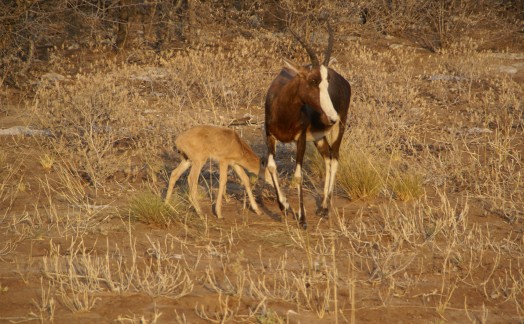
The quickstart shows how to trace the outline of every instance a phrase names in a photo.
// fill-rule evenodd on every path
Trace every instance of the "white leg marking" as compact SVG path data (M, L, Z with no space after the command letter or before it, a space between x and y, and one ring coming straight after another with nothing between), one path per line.
M275 162L272 154L270 154L268 158L268 162L267 167L270 172L272 172L276 170L276 164Z
M337 159L333 159L331 162L330 184L329 190L329 194L331 195L333 191L336 179L336 175L338 167L338 161Z
M278 180L278 175L275 162L272 154L270 154L268 158L268 169L274 182L273 184L278 195L279 201L287 210L289 208L289 204L287 203L286 198L280 188Z
M294 175L294 178L299 181L301 181L302 177L301 166L298 164L297 163Z
M329 191L331 174L331 159L326 157L325 162L325 177L324 188L322 206L326 208Z
M301 208L303 203L305 202L301 201L302 193L302 187L300 184L300 182L297 183L298 197L298 219L302 219L302 208ZM300 179L299 181L301 181Z
M319 85L320 93L320 104L322 109L333 123L339 120L338 114L335 109L329 95L328 88L329 84L327 79L328 77L328 68L321 64L320 70L322 79Z
M298 214L298 219L301 220L302 218L302 208L303 202L301 201L302 197L302 191L301 193L302 187L301 185L302 181L302 176L301 165L297 164L295 169L294 178L297 186L298 192L299 203Z

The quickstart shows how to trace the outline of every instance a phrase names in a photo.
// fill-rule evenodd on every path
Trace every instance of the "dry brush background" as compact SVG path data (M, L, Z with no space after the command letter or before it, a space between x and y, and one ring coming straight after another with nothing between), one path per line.
M501 0L399 1L303 1L287 0L213 1L69 0L65 1L21 0L0 3L0 128L0 321L161 323L166 322L253 322L260 323L305 322L497 322L520 323L524 322L524 182L522 175L524 140L524 7L520 1ZM184 182L169 205L162 203L169 174L180 160L172 146L177 133L200 123L234 127L260 155L265 154L263 131L263 98L270 83L281 67L283 57L306 63L308 57L287 31L287 25L301 32L321 54L326 42L325 17L335 26L334 68L351 82L353 92L348 129L344 138L334 206L329 220L313 215L322 186L323 163L310 146L305 179L309 230L300 230L293 219L281 217L272 189L258 186L254 190L265 211L261 217L250 211L244 190L231 172L227 190L231 198L224 206L224 222L212 216L210 199L215 197L219 171L212 163L205 167L199 183L206 216L200 217L191 210ZM290 202L296 203L296 193L290 180L293 171L294 145L280 145L276 158Z

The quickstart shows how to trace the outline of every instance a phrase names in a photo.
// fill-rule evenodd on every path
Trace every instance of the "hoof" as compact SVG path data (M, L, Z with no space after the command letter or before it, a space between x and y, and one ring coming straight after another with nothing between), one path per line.
M299 224L302 229L305 230L307 229L307 223L305 221L301 221Z
M317 216L324 218L327 218L329 215L329 208L319 207L316 212Z
M254 212L258 215L262 215L262 214L261 210L257 208L258 209L253 209Z
M294 210L290 207L287 207L289 208L284 211L284 215L287 216L289 212L290 215L291 214L292 217L296 219L297 217L297 216Z

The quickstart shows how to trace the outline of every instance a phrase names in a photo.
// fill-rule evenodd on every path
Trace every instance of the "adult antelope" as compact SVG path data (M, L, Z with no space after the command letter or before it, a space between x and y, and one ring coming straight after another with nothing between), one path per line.
M351 94L350 82L328 66L333 46L333 31L328 21L328 45L325 51L323 64L319 64L318 58L310 46L295 33L291 32L309 54L311 65L301 66L288 60L284 60L287 66L282 69L270 86L266 96L265 107L265 128L268 150L267 165L276 193L281 211L286 214L288 210L296 217L303 228L307 227L303 200L302 179L302 164L307 141L313 141L324 160L326 169L324 189L322 201L317 213L321 216L328 216L331 197L333 191L338 164L340 144L344 133ZM285 196L279 186L275 157L277 140L284 143L296 141L296 166L294 175L298 188L299 208L297 216L286 200Z

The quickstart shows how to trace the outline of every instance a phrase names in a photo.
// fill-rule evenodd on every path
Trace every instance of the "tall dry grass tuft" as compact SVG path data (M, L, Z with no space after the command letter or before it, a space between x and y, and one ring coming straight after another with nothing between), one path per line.
M129 202L128 210L129 216L131 220L162 227L168 227L173 221L180 220L192 212L190 210L191 206L187 196L178 191L175 191L170 200L169 205L164 203L160 196L151 192L146 192L138 194Z
M357 148L347 148L342 150L340 163L339 165L338 185L345 193L345 194L353 199L371 199L376 198L383 188L384 183L383 179L384 177L382 167L377 164L372 155L365 153Z
M393 194L393 197L401 201L406 201L415 200L422 197L424 194L423 181L420 175L416 174L402 173L394 173L392 177L388 181L388 186L391 190Z
M144 222L142 223L165 227L169 226L173 219L176 212L169 207L168 205L164 204L160 197L152 193L146 192L147 193L140 194L134 197L129 204L129 215L131 220L135 221Z

